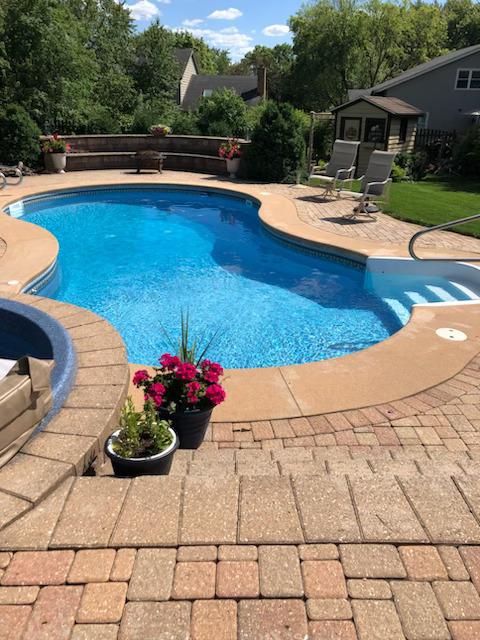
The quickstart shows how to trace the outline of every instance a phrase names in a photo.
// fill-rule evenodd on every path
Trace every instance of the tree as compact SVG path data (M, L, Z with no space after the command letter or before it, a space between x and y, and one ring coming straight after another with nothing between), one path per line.
M173 55L174 41L171 32L166 29L156 20L143 32L135 36L134 45L134 61L132 67L132 73L137 91L141 92L145 97L168 100L172 100L176 93L178 84L179 72L178 65Z
M443 8L447 25L447 45L449 49L458 49L474 45L480 43L480 4L471 0L447 0Z
M253 132L247 158L248 173L251 178L263 181L280 182L294 182L303 171L305 162L305 142L302 122L292 106L287 103L278 104L270 100L266 105L258 125Z
M267 71L267 76L268 96L273 99L279 101L286 99L289 94L291 73L294 60L293 47L288 44L279 44L272 48L258 45L252 51L248 52L240 62L232 66L231 71L235 74L257 74L259 68L264 67Z
M243 136L247 127L247 117L246 119L247 108L242 98L234 91L230 89L216 90L211 97L202 99L198 109L198 125L203 135L220 136L229 137L236 136L238 137Z

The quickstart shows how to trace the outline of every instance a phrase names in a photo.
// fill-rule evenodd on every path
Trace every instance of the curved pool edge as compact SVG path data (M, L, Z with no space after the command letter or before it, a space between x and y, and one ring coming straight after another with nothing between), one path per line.
M242 369L229 371L226 383L229 400L215 411L214 420L221 422L237 422L301 417L352 409L398 400L441 384L460 371L480 350L475 344L478 339L479 305L474 303L466 308L453 302L441 307L429 305L414 307L409 323L398 332L386 340L365 350L339 358L306 364L260 369ZM299 219L295 204L286 197L268 192L268 185L261 187L212 179L185 184L179 175L179 181L155 182L143 181L123 183L114 180L107 182L99 176L102 181L53 190L57 192L96 188L157 186L165 188L181 188L214 191L256 200L260 204L259 214L263 224L275 235L291 242L364 263L373 256L406 257L406 247L332 234L310 226ZM435 328L450 326L463 330L470 338L464 343L448 343L436 337ZM30 189L22 197L52 193L50 188L38 190ZM3 206L19 200L18 196Z

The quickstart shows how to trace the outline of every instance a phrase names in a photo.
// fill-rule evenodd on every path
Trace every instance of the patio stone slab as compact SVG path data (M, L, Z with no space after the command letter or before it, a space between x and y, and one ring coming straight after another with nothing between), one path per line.
M125 348L122 346L94 351L77 352L77 360L79 368L94 366L100 366L122 364L126 363L126 353Z
M348 594L344 575L341 562L335 560L331 561L302 561L302 572L306 598L317 599L340 599L347 598Z
M405 478L398 479L420 519L423 526L434 543L452 544L469 543L480 543L480 528L458 490L450 479L441 478L431 479L426 477L421 479Z
M5 466L0 471L0 488L17 496L35 503L57 486L64 478L74 474L74 467L70 464L44 458L17 453L15 457Z
M211 599L215 597L216 572L216 564L213 562L178 562L176 565L171 599L182 600L205 599Z
M72 409L62 408L62 411L49 422L44 429L44 433L53 433L68 434L88 437L88 436L100 438L113 430L113 424L110 428L110 423L113 417L113 411L110 409Z
M263 597L302 597L304 593L299 559L296 547L289 545L281 545L275 546L259 546L259 561L260 591Z
M309 640L357 640L357 635L353 623L349 621L337 620L325 620L323 621L315 621L309 623Z
M347 582L347 589L350 597L354 599L382 600L383 599L389 600L392 596L390 585L386 580L372 579L349 579Z
M64 404L65 408L79 408L112 409L116 408L124 391L124 385L93 386L90 385L86 386L74 386Z
M116 553L114 549L84 549L77 552L66 581L71 584L95 583L108 582Z
M178 533L182 482L180 478L164 476L144 476L133 480L120 516L110 541L113 546L151 546L155 545L164 546L176 545L178 541ZM161 508L159 508L159 501L161 495Z
M191 636L192 640L237 640L237 604L231 600L216 600L212 601L198 601L194 602L192 607L191 628Z
M449 620L471 620L480 619L480 597L474 586L471 582L462 581L448 582L433 582L433 589L442 609L444 616Z
M255 478L243 477L241 487L240 510L239 543L280 543L284 542L295 543L303 542L303 535L290 482L288 478L259 477Z
M430 584L423 582L409 582L391 581L391 587L395 603L401 620L403 629L407 638L427 640L450 640L450 635L440 607Z
M137 553L128 591L128 600L141 600L164 601L170 598L173 583L176 555L176 550L172 549L140 549Z
M183 509L180 537L181 544L212 544L235 543L237 538L238 500L239 482L237 478L186 477L185 481Z
M110 576L110 581L129 581L131 577L136 556L136 549L119 549L116 554Z
M220 598L255 598L259 596L259 571L257 562L249 561L220 561L217 566L216 594Z
M360 542L361 537L349 491L345 478L340 476L326 480L313 477L305 477L297 476L292 479L293 485L306 540L310 542L329 542L333 541Z
M22 551L15 554L6 571L1 581L2 586L55 585L65 584L67 575L74 558L74 552L70 550L63 551Z
M67 463L74 466L77 475L81 475L96 456L99 450L99 444L96 438L90 437L42 432L25 444L21 451L24 453L49 459Z
M406 568L409 580L418 581L426 581L431 582L435 580L448 580L449 576L437 549L431 546L403 546L399 548L400 556Z
M0 529L29 510L32 506L30 502L21 498L11 495L0 490Z
M304 603L300 600L271 600L266 599L249 601L243 600L238 603L238 640L264 640L268 638L275 638L275 640L304 640L308 635L307 620Z
M97 367L85 367L77 369L77 375L75 381L76 386L96 385L120 385L128 383L129 375L129 368L125 365L107 365L109 366Z
M85 586L79 608L76 614L76 621L80 623L113 623L120 622L124 608L127 590L127 584L120 582L113 582L111 583L90 583Z
M2 586L0 589L0 605L19 605L32 604L36 601L39 591L39 586Z
M307 613L310 620L347 620L352 618L352 611L350 603L345 599L309 599L307 602Z
M50 547L88 547L93 548L107 545L118 517L129 486L129 481L120 479L83 477L76 480L69 495L50 542Z
M374 481L350 477L350 483L360 522L365 540L369 542L429 542L428 538L395 479L391 477L374 478Z
M340 555L344 572L347 577L352 578L404 578L407 574L397 550L393 545L385 544L368 544L352 545L342 544L340 547Z
M357 629L359 640L401 640L405 640L405 636L403 632L401 624L393 602L384 600L355 600L352 604L354 619Z
M190 634L191 604L186 602L127 602L120 627L118 640L159 640L159 629L166 640L186 640Z
M112 624L76 624L73 629L72 635L70 640L117 640L119 626Z
M68 640L74 625L75 614L79 605L83 587L73 586L55 586L42 589L37 600L25 631L24 637L39 640Z
M73 477L67 479L55 490L31 510L8 526L0 531L0 549L27 550L47 549L56 524L74 480Z
M0 607L0 637L9 640L20 640L31 613L32 608L29 606L5 605Z

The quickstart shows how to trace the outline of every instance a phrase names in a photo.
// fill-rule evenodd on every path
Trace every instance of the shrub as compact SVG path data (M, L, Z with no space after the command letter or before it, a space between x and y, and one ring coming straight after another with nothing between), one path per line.
M32 119L24 108L15 104L10 104L0 111L0 162L9 165L15 165L21 161L27 166L34 167L38 165L40 156L39 139L41 132L38 126Z
M393 182L400 182L405 178L407 174L407 170L396 162L395 162L392 168L391 175L391 177Z
M120 432L112 444L112 448L116 454L125 458L136 458L153 456L167 449L173 441L173 437L169 429L169 422L158 418L156 409L153 402L146 402L143 412L137 412L130 397L129 397L120 417Z
M101 105L94 105L85 115L85 121L81 126L77 127L77 133L92 134L119 134L122 130L121 122L105 107Z
M181 135L200 135L200 131L198 123L198 116L196 112L179 111L174 117L172 123L172 130L174 134Z
M423 179L427 174L429 165L428 161L428 157L426 153L422 151L414 153L411 154L407 172L411 179L415 181L419 181Z
M474 125L468 129L455 146L453 156L453 166L458 172L465 176L480 177L480 125Z
M166 125L170 125L176 114L177 107L169 100L162 98L152 98L146 99L141 97L133 115L133 123L131 127L131 132L143 134L149 133L151 127L159 122L165 123Z
M198 125L202 134L208 136L235 137L244 137L247 126L247 108L242 98L234 91L230 89L216 90L211 97L202 99L198 109Z
M249 176L256 180L279 182L294 182L303 171L305 164L305 142L302 122L294 108L286 103L279 104L269 101L260 120L252 135L252 139L247 158L247 165Z

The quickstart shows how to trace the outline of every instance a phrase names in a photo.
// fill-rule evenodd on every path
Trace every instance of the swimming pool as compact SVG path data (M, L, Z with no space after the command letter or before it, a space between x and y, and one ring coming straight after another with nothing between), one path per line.
M52 232L60 243L57 278L39 293L85 307L107 318L124 337L130 362L154 365L159 354L170 348L163 331L174 337L178 335L181 310L189 312L192 335L208 338L217 330L219 334L210 354L229 368L275 366L301 363L337 357L363 349L387 338L401 328L408 318L396 305L404 291L395 294L390 285L385 295L377 295L366 286L364 267L358 264L300 249L275 239L259 222L257 204L241 197L189 189L131 187L87 190L47 195L23 202L20 215Z

